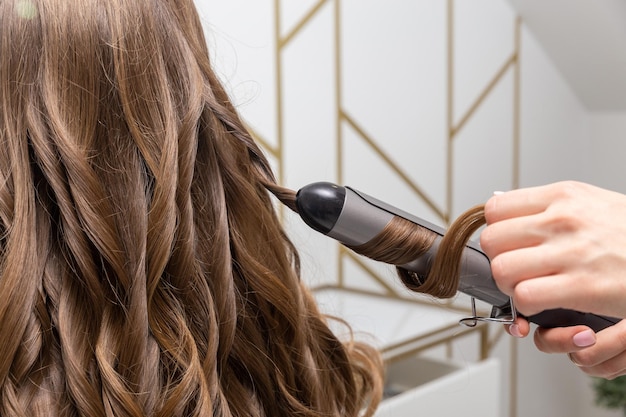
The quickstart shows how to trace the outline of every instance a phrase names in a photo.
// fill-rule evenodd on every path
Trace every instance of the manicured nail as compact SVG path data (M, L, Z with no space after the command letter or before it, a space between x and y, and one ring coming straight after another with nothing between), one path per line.
M511 335L518 338L522 338L523 337L518 325L517 324L513 324L509 327L509 331Z
M591 330L585 330L573 336L573 342L576 346L581 347L587 347L592 345L596 343L596 338L595 333Z
M493 194L494 195L496 196L504 194L504 191L494 191Z

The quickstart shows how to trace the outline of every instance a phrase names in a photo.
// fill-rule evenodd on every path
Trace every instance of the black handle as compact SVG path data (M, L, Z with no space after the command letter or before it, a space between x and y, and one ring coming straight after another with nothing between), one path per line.
M585 325L597 332L615 324L622 319L617 318L597 315L589 313L584 313L572 310L560 309L551 309L526 318L531 322L543 327L549 328L560 327L564 327L576 325Z

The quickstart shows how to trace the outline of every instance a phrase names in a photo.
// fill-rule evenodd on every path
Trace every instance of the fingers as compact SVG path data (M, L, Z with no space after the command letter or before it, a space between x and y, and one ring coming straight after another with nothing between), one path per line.
M492 259L491 264L492 274L502 291L508 294L512 294L515 286L526 279L556 275L561 269L560 258L553 255L553 251L551 247L541 246L543 247L524 248L501 254Z
M517 217L526 216L542 212L547 208L550 202L548 186L534 187L515 190L496 195L489 199L485 205L485 215L488 225L500 221Z
M539 350L549 353L567 353L571 361L579 367L581 371L590 375L610 379L626 374L626 323L624 320L595 334L589 329L584 326L576 326L568 328L560 328L548 329L538 328L534 335L535 343Z
M544 211L556 200L567 201L578 196L582 193L588 193L592 189L597 189L586 184L573 181L564 181L537 187L532 187L515 190L495 195L486 202L485 209L485 215L488 225L493 223L512 218L536 214Z
M537 246L546 239L545 233L543 228L537 226L540 220L537 216L531 215L507 220L491 224L484 229L480 236L480 241L481 247L491 259L503 253L517 249Z
M534 341L537 348L544 353L565 353L576 352L586 347L593 346L596 342L596 336L594 332L586 326L570 326L572 327L551 328L549 329L538 327L534 334Z
M513 289L512 296L515 305L518 311L527 316L531 316L550 309L562 308L580 311L593 311L599 314L609 314L609 311L604 311L604 306L598 303L602 302L595 299L590 299L589 294L593 292L589 286L575 285L571 283L577 281L566 275L553 275L520 282Z
M549 276L520 282L512 291L512 298L517 309L523 314L527 316L531 316L539 313L545 310L557 308L567 308L576 310L576 308L570 305L572 301L577 299L575 293L578 289L573 286L564 284L565 279L555 276Z

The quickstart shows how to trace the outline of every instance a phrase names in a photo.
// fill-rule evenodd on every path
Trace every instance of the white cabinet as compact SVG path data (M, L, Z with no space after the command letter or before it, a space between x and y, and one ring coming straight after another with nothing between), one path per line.
M414 357L394 363L387 368L387 376L386 393L393 395L382 402L375 417L461 417L465 416L498 417L500 412L500 371L498 359L490 359L476 363L456 364L448 362L441 362L419 357Z
M374 344L381 352L387 364L386 395L375 417L463 417L467 416L498 417L501 411L500 368L498 359L461 362L428 358L422 353L447 343L455 343L459 338L488 329L482 325L475 328L466 328L458 324L459 319L464 317L464 313L440 305L335 288L324 288L314 292L322 312L344 319L351 327L354 337ZM331 327L340 338L346 335L346 328L340 325L334 326L331 319Z

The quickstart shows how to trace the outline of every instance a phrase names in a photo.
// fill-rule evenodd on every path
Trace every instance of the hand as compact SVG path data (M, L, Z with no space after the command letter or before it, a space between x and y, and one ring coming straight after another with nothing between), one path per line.
M549 329L539 328L535 331L534 340L538 349L547 353L567 353L571 361L587 374L608 379L613 379L622 375L626 375L626 320L622 321L595 334L592 330L584 326L577 326Z
M534 342L539 350L546 353L566 353L572 362L582 371L590 375L610 379L626 374L626 321L622 321L596 334L589 328L585 326L576 326L557 328L537 328L534 334ZM529 323L524 318L518 318L514 324L505 326L506 331L513 336L522 338L528 336L530 329Z
M501 291L512 297L518 310L523 314L529 316L550 308L564 308L617 317L626 317L626 196L621 194L577 182L562 182L545 186L515 190L494 196L486 203L485 210L487 225L481 235L481 246L490 258L493 275Z

